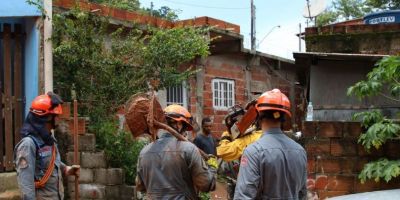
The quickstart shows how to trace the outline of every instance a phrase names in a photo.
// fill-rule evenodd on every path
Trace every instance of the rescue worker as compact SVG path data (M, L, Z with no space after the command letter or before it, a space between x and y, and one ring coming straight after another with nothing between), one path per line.
M217 147L217 157L221 158L221 159L227 163L222 164L227 180L227 187L228 199L233 199L235 190L236 184L237 175L239 170L239 160L242 155L245 148L250 144L258 140L262 136L262 131L258 130L250 133L241 137L232 140L232 136L230 135L228 131L224 131L221 136L219 144Z
M215 177L215 170L208 167L206 163L202 158L196 146L190 142L184 141L179 141L172 135L165 131L160 138L144 147L140 153L138 161L136 184L137 191L145 191L149 199L198 199L198 191L206 192L214 190L216 182ZM184 107L177 105L170 105L163 110L167 118L167 123L178 132L182 134L187 130L192 130L191 119L191 115Z
M221 136L221 138L218 146L217 147L217 156L227 162L239 159L243 153L244 150L247 146L260 138L262 134L262 131L258 130L251 133L238 138L232 141L232 138L228 131L224 131Z
M260 139L250 145L245 149L241 159L239 174L235 191L234 199L238 199L242 200L249 199L305 199L307 195L306 185L307 175L307 158L306 153L303 147L285 135L281 129L281 125L284 121L286 116L291 118L290 107L290 101L278 88L264 93L258 98L256 106L258 117L263 133Z
M16 146L14 152L14 161L16 165L18 184L24 200L60 200L64 199L64 190L63 186L62 175L79 175L79 166L67 166L60 160L60 156L54 136L52 135L52 131L56 128L55 121L56 116L62 114L62 109L61 105L63 102L59 96L51 92L45 95L41 95L36 97L31 104L30 111L25 120L20 132L22 139Z

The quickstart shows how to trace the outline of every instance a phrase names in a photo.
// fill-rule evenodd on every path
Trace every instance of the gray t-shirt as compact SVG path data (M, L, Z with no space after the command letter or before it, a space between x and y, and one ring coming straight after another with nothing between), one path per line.
M207 136L202 133L198 134L193 142L196 146L207 154L217 155L216 154L216 148L214 139L211 135Z

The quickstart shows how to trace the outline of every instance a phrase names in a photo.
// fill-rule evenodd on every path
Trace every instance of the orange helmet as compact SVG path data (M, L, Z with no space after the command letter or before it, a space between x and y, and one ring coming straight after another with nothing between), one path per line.
M291 117L290 106L290 102L287 96L284 94L278 89L273 89L273 90L265 92L259 97L256 104L256 108L259 113L262 111L266 111L270 110L281 111L285 113L290 117Z
M51 114L59 115L62 114L62 109L61 104L62 102L60 98L59 101L56 102L52 101L52 99L50 95L54 95L51 93L51 94L41 95L37 96L33 101L30 108L30 112L31 112L37 115L42 116L46 115Z
M191 115L187 110L187 109L179 105L178 105L175 104L167 106L164 110L164 112L167 117L172 119L176 121L182 121L186 123L188 125L187 130L189 131L193 130L192 123L191 125L192 120L192 116Z

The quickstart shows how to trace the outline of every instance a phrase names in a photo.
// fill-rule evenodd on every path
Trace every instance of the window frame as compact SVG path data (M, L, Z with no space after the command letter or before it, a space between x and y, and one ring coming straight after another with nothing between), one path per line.
M212 100L213 108L216 110L226 111L227 110L231 107L235 105L235 81L231 79L218 78L214 78L211 82L212 92ZM223 83L226 83L226 92L220 88L224 87L220 85ZM218 88L215 87L216 82ZM215 95L218 93L218 96ZM224 103L225 104L227 105L225 107Z
M165 88L166 93L165 94L165 100L166 106L174 104L177 104L182 106L188 109L188 91L186 81L181 82L183 83L173 86L172 86ZM181 100L182 98L182 103L178 102L170 102L169 99L168 100L170 90L172 90L172 88L177 88L177 86L181 86L182 90L181 96L182 94ZM175 95L180 95L178 90L174 91L172 93L173 97Z

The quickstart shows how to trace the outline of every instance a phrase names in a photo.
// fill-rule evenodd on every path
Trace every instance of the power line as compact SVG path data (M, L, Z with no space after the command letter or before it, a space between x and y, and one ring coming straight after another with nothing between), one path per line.
M172 3L177 4L188 6L197 7L213 9L217 9L230 10L241 10L250 9L250 7L217 7L202 5L187 3L175 1L169 0L164 0L164 1Z

